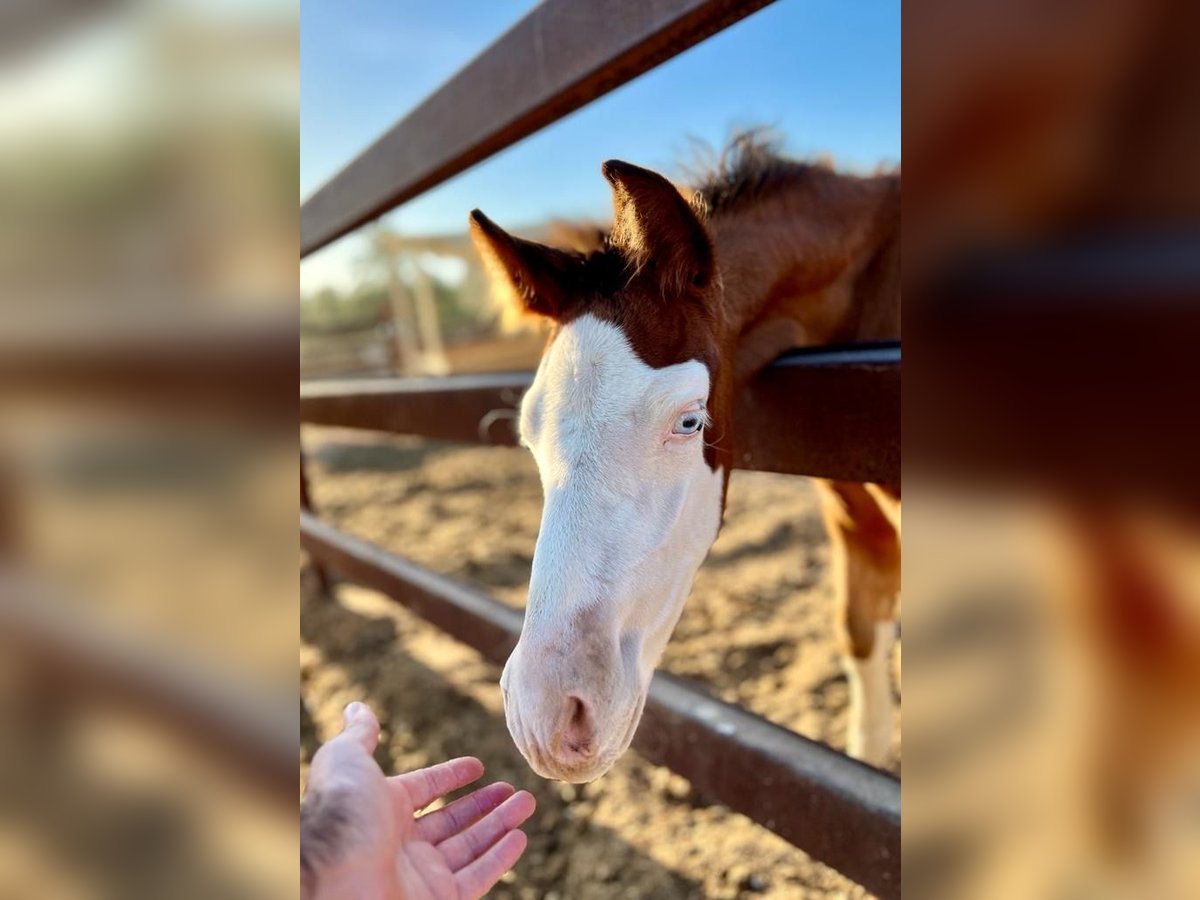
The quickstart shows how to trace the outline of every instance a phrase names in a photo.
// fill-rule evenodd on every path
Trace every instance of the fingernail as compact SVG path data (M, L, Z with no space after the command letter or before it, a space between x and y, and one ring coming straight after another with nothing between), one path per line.
M344 720L347 724L366 710L365 705L358 701L354 701L347 705L344 711Z

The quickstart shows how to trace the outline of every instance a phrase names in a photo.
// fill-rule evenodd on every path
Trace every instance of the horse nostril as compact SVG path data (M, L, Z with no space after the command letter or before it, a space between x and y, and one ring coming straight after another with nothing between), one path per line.
M560 755L588 758L595 754L595 730L590 710L583 700L575 696L569 696L565 723L559 733L556 748Z
M585 720L586 712L583 702L578 698L573 696L568 699L571 707L571 714L569 720L569 725L577 727L582 725Z

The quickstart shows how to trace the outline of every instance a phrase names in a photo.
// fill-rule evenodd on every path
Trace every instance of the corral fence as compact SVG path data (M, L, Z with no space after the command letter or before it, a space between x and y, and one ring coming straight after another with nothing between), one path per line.
M545 0L321 188L301 208L301 252L304 257L768 5L771 0ZM897 779L659 673L655 676L634 745L640 754L686 777L697 791L753 819L882 897L900 896L900 785ZM775 362L739 400L737 418L740 468L894 484L900 482L900 346L894 343L798 350ZM531 373L325 381L301 384L300 422L504 445L514 443L513 416ZM315 517L301 455L301 542L323 584L332 572L382 592L499 665L517 642L523 614L487 596L333 528Z

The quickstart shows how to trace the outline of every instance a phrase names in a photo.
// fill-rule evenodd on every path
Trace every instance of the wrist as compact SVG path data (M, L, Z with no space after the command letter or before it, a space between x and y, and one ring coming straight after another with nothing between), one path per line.
M394 872L384 870L388 867L381 867L379 871L364 871L360 868L339 867L332 869L314 872L310 884L301 888L303 900L397 900L401 897Z
M300 806L300 852L301 892L303 900L389 900L400 897L391 852L387 852L388 841L365 847L361 846L362 826L356 820L354 798L344 790L312 790Z

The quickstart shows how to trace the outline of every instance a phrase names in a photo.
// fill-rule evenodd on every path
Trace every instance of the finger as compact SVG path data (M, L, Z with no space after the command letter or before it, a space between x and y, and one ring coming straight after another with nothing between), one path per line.
M416 823L416 830L419 838L432 844L437 844L462 831L494 809L514 793L514 788L509 784L497 782L477 790L440 809L419 818Z
M535 800L529 792L522 791L511 796L489 813L462 832L455 834L439 844L437 848L452 871L457 871L485 854L490 847L529 818L535 808Z
M344 778L355 772L361 777L370 770L379 771L372 757L378 739L379 725L374 713L362 703L354 702L347 706L344 712L344 730L317 749L313 758L309 775L310 786L326 781L338 773Z
M481 857L455 873L454 878L461 897L476 900L484 895L518 860L527 847L527 837L522 831L511 831L498 841Z
M483 774L484 766L476 757L461 757L433 766L394 776L388 779L394 790L401 789L406 792L414 809L419 810L434 800L450 792L473 782Z
M368 754L372 754L377 746L380 728L378 720L373 712L364 704L355 700L344 709L344 729L341 735L360 744Z

